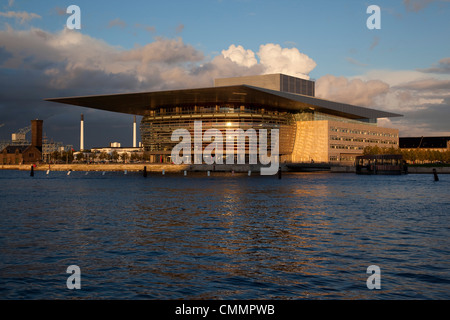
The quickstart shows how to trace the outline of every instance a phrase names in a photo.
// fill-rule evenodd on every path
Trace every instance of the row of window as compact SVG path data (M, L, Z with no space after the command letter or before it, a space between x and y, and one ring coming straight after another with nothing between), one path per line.
M387 144L396 145L397 143L396 141L384 140L368 139L358 138L348 137L344 137L330 136L330 140L335 141L345 141L352 142L371 143L376 143Z
M350 155L343 155L339 158L337 155L333 155L329 157L329 161L331 162L336 161L354 161L357 155L352 156Z
M364 146L358 146L342 145L330 145L330 148L333 149L338 149L355 150L363 150L364 148Z
M377 132L361 130L354 129L340 128L332 127L331 126L330 131L335 132L348 133L364 135L371 135L375 136L388 137L396 138L399 136L396 134L386 133L381 132Z

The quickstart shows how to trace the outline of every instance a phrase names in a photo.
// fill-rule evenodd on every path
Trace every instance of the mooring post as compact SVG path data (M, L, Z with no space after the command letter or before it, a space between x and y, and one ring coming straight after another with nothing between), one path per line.
M148 167L144 166L143 175L143 177L147 177L147 168Z
M439 181L439 180L436 169L434 168L433 167L434 181Z
M34 177L34 167L32 164L30 171L30 176L33 177Z
M279 167L278 174L278 179L281 179L282 177L281 167Z

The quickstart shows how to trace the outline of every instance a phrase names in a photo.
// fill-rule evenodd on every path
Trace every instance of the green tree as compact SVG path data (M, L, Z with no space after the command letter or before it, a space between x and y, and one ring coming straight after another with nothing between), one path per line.
M418 160L423 164L424 162L427 158L427 152L426 150L418 149L417 152L418 156Z
M145 152L144 152L143 156L143 160L146 161L150 161L150 154L149 154Z
M84 157L84 153L81 152L76 155L76 159L77 161L81 161L84 160L85 156Z
M99 158L101 161L107 160L109 157L108 153L104 151L100 153Z
M135 161L139 161L143 159L143 157L141 153L136 152L132 152L130 158L130 160Z
M120 157L121 157L122 160L125 164L126 162L129 158L129 156L127 152L123 152Z
M365 147L364 147L363 151L363 155L372 155L372 148L371 146L367 146Z
M61 159L61 153L58 151L53 151L50 156L51 157L51 161L55 162Z
M450 150L448 150L444 152L442 156L443 161L447 163L450 163Z
M119 155L117 151L115 149L111 154L111 159L116 162L117 162L118 158L119 160Z

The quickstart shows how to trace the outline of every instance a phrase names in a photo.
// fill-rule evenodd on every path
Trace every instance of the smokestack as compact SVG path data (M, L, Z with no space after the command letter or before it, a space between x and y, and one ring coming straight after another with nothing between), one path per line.
M32 146L38 147L41 148L42 146L42 138L43 124L43 120L31 120L31 127L32 143L31 141Z
M136 148L136 116L134 116L133 129L133 148Z
M81 114L80 131L80 151L83 151L84 149L84 118L83 114Z

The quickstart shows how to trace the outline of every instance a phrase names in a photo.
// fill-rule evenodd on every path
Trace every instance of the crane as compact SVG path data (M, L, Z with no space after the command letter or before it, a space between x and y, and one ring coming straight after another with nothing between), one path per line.
M12 143L15 144L27 144L28 142L26 139L26 134L31 131L31 126L27 126L18 130L17 132L12 134Z

